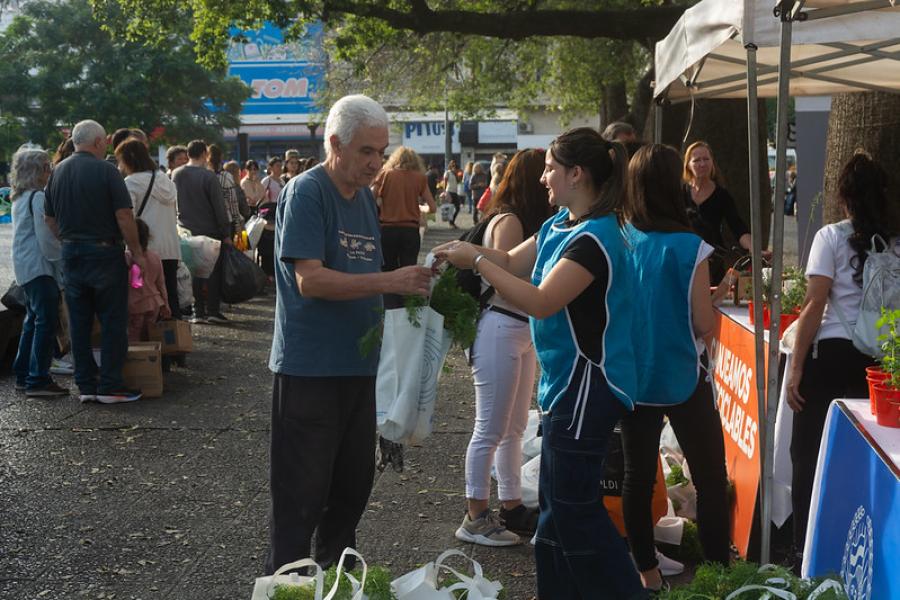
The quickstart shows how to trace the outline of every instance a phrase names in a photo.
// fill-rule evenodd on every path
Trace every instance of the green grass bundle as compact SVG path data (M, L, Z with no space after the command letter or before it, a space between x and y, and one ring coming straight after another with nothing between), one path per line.
M752 585L768 586L790 592L796 596L798 600L805 600L826 578L807 580L796 577L788 568L773 566L761 571L759 565L742 561L737 561L729 567L711 564L704 564L698 568L691 583L659 594L657 598L661 600L724 600L728 595L745 586ZM846 595L842 590L830 589L816 597L820 600L846 600ZM767 594L761 590L750 590L739 596L735 600L755 600Z
M368 569L364 592L368 600L397 600L391 589L390 584L392 580L390 572L383 567L375 566ZM315 585L311 583L305 586L281 585L275 586L272 600L315 600ZM350 600L352 596L352 588L348 579L342 576L334 600ZM336 575L336 567L332 566L325 572L324 587L326 591L330 590L334 583ZM361 570L355 570L350 573L358 580L361 579L362 574Z

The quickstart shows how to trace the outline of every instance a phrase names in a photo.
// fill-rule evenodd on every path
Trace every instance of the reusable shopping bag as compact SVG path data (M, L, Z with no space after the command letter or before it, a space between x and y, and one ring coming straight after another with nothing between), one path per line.
M180 248L183 261L190 271L193 277L203 279L209 278L218 260L222 241L205 236L194 236L187 229L179 228Z
M194 302L192 278L190 271L184 263L179 262L177 272L177 290L179 306L183 308L192 306Z
M466 590L466 600L495 600L504 586L496 581L490 581L484 577L481 565L458 550L451 549L444 552L435 560L394 580L391 584L391 590L399 600L455 600L453 592L457 590ZM473 576L464 575L443 563L450 556L461 556L472 564ZM456 577L460 581L448 586L440 587L439 580L442 570Z
M345 548L337 564L335 581L328 593L323 595L324 591L324 573L317 563L308 557L282 566L271 576L256 578L251 600L268 600L273 597L276 586L303 587L314 587L314 600L332 600L337 593L341 577L345 577L350 581L352 590L352 600L364 600L364 587L367 574L367 564L361 555L351 548ZM347 555L355 556L362 566L362 579L358 581L344 570L344 563ZM315 569L315 574L311 576L301 576L295 573L286 572L306 567Z
M376 420L378 429L383 438L399 443L418 442L430 435L439 377L452 340L443 327L444 317L429 307L420 307L416 312L412 323L406 308L385 310L383 338L376 383Z
M254 215L245 223L245 231L247 232L249 247L252 249L256 248L259 241L265 228L266 220L262 217L258 215Z
M261 292L266 282L266 276L260 267L244 254L232 245L225 245L222 249L222 276L221 299L228 304L234 304L247 301Z

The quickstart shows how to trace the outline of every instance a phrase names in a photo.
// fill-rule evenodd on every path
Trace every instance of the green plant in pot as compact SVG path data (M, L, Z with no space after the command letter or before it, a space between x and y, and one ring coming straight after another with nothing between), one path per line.
M872 408L878 424L893 427L900 427L900 310L893 310L882 307L881 312L881 318L875 323L879 331L886 327L886 331L879 336L884 354L880 360L882 375L882 380L873 382L872 388L874 397ZM872 380L873 374L867 373L867 379Z

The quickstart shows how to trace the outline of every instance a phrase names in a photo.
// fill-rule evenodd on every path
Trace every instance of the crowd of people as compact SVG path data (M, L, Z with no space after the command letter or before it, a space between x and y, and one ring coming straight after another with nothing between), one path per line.
M355 94L334 103L325 123L325 160L302 159L296 150L268 160L264 178L256 161L224 163L222 149L199 140L169 149L165 173L153 163L143 131L122 129L113 135L114 151L109 157L106 131L96 121L80 121L52 159L43 149L21 148L12 159L14 273L27 298L27 313L15 365L16 387L35 397L68 394L50 376L62 293L67 308L76 383L81 401L124 402L141 397L120 376L128 340L144 337L150 323L191 311L193 323L227 323L220 304L221 267L193 283L194 306L185 308L178 295L179 228L230 244L253 213L267 221L257 250L264 269L277 285L270 369L274 372L270 457L271 521L266 573L311 554L323 567L335 563L345 547L356 547L356 531L374 482L376 354L361 356L357 341L379 322L379 308L400 306L404 295L428 295L435 269L418 266L422 216L436 212L439 198L453 206L451 228L464 202L485 230L480 245L457 240L433 248L438 260L480 275L483 307L470 357L475 393L475 421L465 460L465 511L456 538L485 546L510 546L534 537L538 598L642 598L664 586L654 545L651 503L661 430L667 418L685 453L697 492L699 536L705 559L725 565L730 562L729 515L723 435L712 384L714 308L736 281L723 256L722 226L727 225L740 247L749 248L748 232L718 174L710 145L695 141L682 156L668 145L642 144L628 124L613 124L602 135L589 127L561 133L547 149L495 155L488 170L480 163L427 169L415 151L400 146L384 161L389 141L389 118L377 101ZM832 397L865 391L865 368L873 361L853 347L847 325L856 321L869 239L895 234L881 166L859 153L842 170L838 191L847 219L818 231L807 268L809 288L800 317L788 387L793 420L795 542L802 549L812 481L827 407ZM541 414L540 509L527 509L522 502L522 443L538 371L537 401ZM603 507L603 460L618 424L625 458L622 533ZM95 317L102 328L101 365L95 364L89 340ZM496 472L499 512L491 509L491 469ZM136 272L144 285L129 285Z
M715 265L725 223L745 249L747 230L717 175L710 146L696 142L682 156L669 146L641 144L627 126L602 134L585 127L558 135L547 150L525 150L502 162L499 181L481 212L488 221L481 246L457 240L434 248L437 258L480 275L486 302L470 357L475 388L475 422L465 461L466 510L456 538L489 546L508 546L534 535L538 598L642 598L663 585L653 541L651 503L661 429L667 417L684 450L697 491L699 536L706 561L730 563L728 487L722 429L714 397L708 344L714 329L714 307L736 282L735 271ZM315 561L331 565L343 546L351 546L373 482L374 399L377 357L360 357L355 343L379 318L374 308L395 295L427 294L432 271L415 264L421 239L415 233L418 212L433 211L439 183L456 216L462 203L459 185L471 192L479 164L458 173L451 162L443 179L433 164L427 171L411 149L399 147L383 166L382 155L388 145L388 116L379 104L364 96L347 96L331 107L326 124L326 161L285 186L276 212L275 245L278 303L270 367L275 372L270 480L272 500L268 570L308 555L315 535ZM861 293L858 281L866 253L854 250L874 232L890 235L880 167L858 154L842 173L840 194L849 219L817 235L809 270L811 288L801 315L800 348L817 339L819 354L803 355L793 376L796 478L809 479L829 398L865 385L864 360L824 306L840 300L852 322ZM524 508L520 480L522 441L538 366L542 437L539 511ZM620 424L626 465L623 493L624 539L602 507L603 460L615 425ZM499 513L490 508L490 469L496 472ZM810 498L795 494L795 512L804 515Z
M116 403L140 399L140 390L127 389L121 376L128 342L148 339L150 326L160 320L188 318L196 324L229 322L221 308L221 260L206 278L193 277L188 300L179 297L178 273L181 262L180 234L205 236L229 245L239 238L247 219L257 213L269 223L257 253L269 277L274 276L272 237L275 204L283 184L317 162L314 158L301 159L297 150L286 152L287 172L281 173L281 158L270 158L266 178L259 179L259 165L251 159L241 168L236 161L225 162L222 148L199 140L169 147L164 167L151 158L147 134L138 129L118 129L109 138L101 124L88 120L78 123L52 156L40 148L24 146L14 154L11 167L14 235L12 261L17 284L24 290L26 316L14 367L17 389L32 397L68 396L69 390L54 382L50 370L73 373L80 400ZM100 327L100 362L96 363L90 341L96 320ZM173 357L162 357L167 369ZM183 367L184 355L173 359ZM64 360L68 349L73 361ZM71 343L59 344L58 337Z

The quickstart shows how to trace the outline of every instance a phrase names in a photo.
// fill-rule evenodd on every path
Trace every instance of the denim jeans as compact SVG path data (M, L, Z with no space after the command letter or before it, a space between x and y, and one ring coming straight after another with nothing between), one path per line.
M543 430L539 487L540 516L536 533L535 553L538 591L538 598L560 600L623 600L647 597L624 541L613 524L603 504L603 461L609 440L615 426L625 412L625 408L610 390L600 368L590 365L582 357L577 367L569 390L542 420ZM589 369L589 391L582 401L587 403L582 415L577 397L585 368Z
M123 388L122 370L127 352L128 298L128 271L122 246L87 242L67 242L62 243L62 252L66 285L65 295L70 317L70 332L75 368L74 378L81 394L105 393ZM102 330L101 353L101 363L98 383L98 368L92 353L90 339L93 320L96 314Z
M193 311L196 317L204 317L217 315L221 314L220 301L222 282L222 259L220 254L219 258L216 262L214 267L208 278L192 278L192 283L194 299Z
M49 385L52 381L49 371L56 343L55 338L58 318L59 288L55 279L50 276L39 276L23 285L26 297L26 316L23 325L16 358L13 366L17 385L24 385L28 390Z

